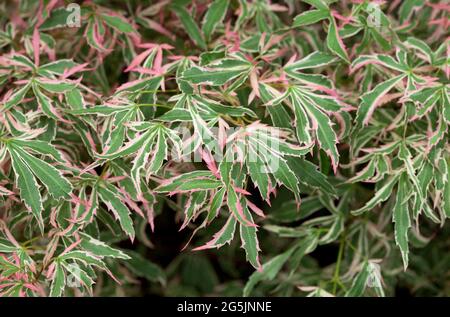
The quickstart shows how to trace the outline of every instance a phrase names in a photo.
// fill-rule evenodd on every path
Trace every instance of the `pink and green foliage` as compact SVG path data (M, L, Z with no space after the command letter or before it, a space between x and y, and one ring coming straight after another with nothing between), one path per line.
M84 1L43 0L39 1L4 1L0 6L0 296L232 295L385 296L402 289L414 295L450 295L449 250L450 187L449 5L446 1L424 0L384 1L351 0L253 1L234 0Z

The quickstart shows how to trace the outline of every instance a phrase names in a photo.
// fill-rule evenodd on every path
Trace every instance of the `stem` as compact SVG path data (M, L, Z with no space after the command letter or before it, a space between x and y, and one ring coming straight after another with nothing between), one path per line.
M337 284L342 285L339 275L341 263L344 251L346 241L345 237L345 233L341 236L338 254L337 263L336 261L336 266L333 277L333 294L336 295L337 288Z

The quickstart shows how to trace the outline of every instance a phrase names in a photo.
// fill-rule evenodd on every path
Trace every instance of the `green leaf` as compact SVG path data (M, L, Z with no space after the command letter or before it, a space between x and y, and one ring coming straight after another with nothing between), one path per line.
M319 145L331 159L334 172L336 173L339 160L339 154L336 146L337 142L337 137L335 132L332 127L332 123L329 117L323 112L317 108L312 104L308 102L305 102L304 105L307 111L314 119L317 125L317 138L319 142Z
M370 160L366 167L365 167L360 171L353 177L347 180L348 183L355 183L359 182L366 181L370 178L373 177L376 170L376 166L379 159L375 158L371 160Z
M191 15L185 8L178 5L171 6L182 23L185 30L191 39L201 48L205 50L207 49L206 43L199 28Z
M312 138L309 132L311 129L311 125L309 119L305 110L302 104L299 96L295 92L290 95L290 99L292 104L294 108L295 121L296 133L297 139L302 143L309 144L312 142Z
M281 103L280 104L267 106L267 109L271 117L274 126L282 128L291 128L291 120L290 116L286 110ZM279 92L268 85L263 83L259 83L259 89L262 101L266 104L269 104L271 100L275 98L275 93Z
M400 174L396 174L391 177L391 178L387 180L383 186L377 190L373 198L368 201L363 207L357 210L352 211L353 216L354 215L359 215L374 208L377 205L382 202L386 201L390 196L394 187L398 181L400 177Z
M138 193L142 192L141 191L141 182L142 178L141 176L141 172L145 167L145 165L149 159L149 157L151 153L153 144L152 145L153 135L152 137L148 142L139 149L134 160L133 161L133 165L131 169L130 174L132 180Z
M252 66L249 62L233 59L224 59L213 62L205 67L194 66L183 73L182 79L194 84L202 84L214 86L219 86L224 84L231 80L236 78L243 74L248 73Z
M73 250L58 256L58 260L62 261L73 260L78 261L86 265L90 265L95 266L102 269L106 269L106 265L105 264L102 260L90 253L86 251L78 250Z
M87 289L87 290L92 297L92 286L95 282L94 281L84 270L80 269L78 265L75 265L69 264L65 262L61 262L62 265L66 271L70 274L69 276L74 279Z
M233 240L237 222L235 217L232 215L230 215L221 230L214 234L213 239L208 242L204 245L193 249L195 251L196 251L213 248L219 248L226 244L230 244L232 240Z
M17 248L15 245L14 245L9 241L5 239L1 238L0 239L0 253L9 253L16 252Z
M388 55L378 54L376 55L360 55L352 62L351 66L351 70L354 71L358 69L363 66L373 64L377 65L381 65L385 67L396 71L403 72L407 72L409 69L399 63L392 57Z
M49 73L61 75L63 74L65 70L72 68L78 65L77 63L70 59L60 59L53 62L48 63L39 67L38 72L41 73L43 72L44 74ZM49 76L44 76L47 77L51 77ZM53 12L57 10L52 11Z
M443 116L444 118L448 125L449 123L450 125L450 100L449 93L448 89L444 89L442 90Z
M30 68L34 70L36 68L33 62L27 57L23 55L18 54L14 54L12 58L13 61L22 65Z
M62 176L61 172L46 162L42 160L36 158L19 148L14 147L10 150L13 152L26 164L33 173L45 186L50 194L55 198L64 198L69 199L72 188L70 182L66 178Z
M6 111L19 104L25 97L31 86L30 82L26 84L26 85L19 89L14 92L5 103L3 109L1 110Z
M374 289L378 296L383 297L385 296L382 284L380 268L378 264L368 261L369 262L364 262L360 271L354 279L350 288L345 294L346 297L359 297L363 296L365 291L367 287Z
M240 226L241 247L245 250L247 262L248 261L251 263L253 267L259 271L262 269L259 258L259 254L260 250L256 227L252 226L245 225L241 223ZM248 209L245 206L244 213L246 217L249 221L253 223L252 217Z
M418 215L426 202L425 196L422 193L422 189L419 183L419 180L416 174L411 154L407 147L404 141L399 148L398 156L400 160L404 162L409 179L415 187L419 208L417 213Z
M291 248L286 251L276 256L269 261L265 263L262 267L260 271L255 271L250 277L244 288L243 292L243 296L246 297L250 296L251 292L258 283L262 281L269 281L274 279L293 252L296 248Z
M400 24L402 24L406 22L406 21L410 19L414 11L419 7L423 6L425 1L423 0L403 0L399 10L399 20Z
M156 173L161 167L163 163L167 156L167 146L164 134L162 130L163 129L158 129L157 140L156 138L157 142L155 145L155 150L154 154L151 159L150 165L147 171L147 174L152 173Z
M66 92L65 93L65 99L72 109L82 109L85 107L85 103L84 98L82 94L79 89L75 88Z
M92 237L85 233L79 233L82 237L81 244L80 242L80 247L96 256L101 257L109 257L122 259L126 260L131 258L127 254L117 249L111 247L105 243Z
M295 71L307 69L317 68L328 65L338 60L335 56L319 51L316 51L295 62L288 64L284 67L286 71Z
M47 81L38 80L37 83L40 87L47 91L51 93L63 93L74 89L76 85L68 82L58 81L53 82Z
M165 182L161 185L156 188L154 192L162 192L160 193L169 192L181 192L197 190L207 190L216 189L224 185L219 180L212 178L207 178L205 174L201 173L199 174L204 175L197 178L193 176L198 173L188 173L192 175L185 175L185 177L170 180L170 182ZM212 174L207 174L210 176Z
M131 218L129 209L123 204L119 198L119 193L111 191L111 187L107 188L100 186L99 185L97 189L100 198L107 207L109 211L111 211L119 222L123 231L129 236L131 240L134 240L135 232L132 219Z
M223 20L226 14L229 3L229 0L216 0L211 3L205 16L203 22L202 30L204 34L206 39L209 40L211 36L218 24L222 23Z
M64 162L64 160L61 154L54 146L49 143L45 141L35 140L28 140L14 139L9 142L16 147L18 147L16 146L23 148L23 147L28 148L40 154L46 155L60 162Z
M365 261L360 271L357 275L353 281L351 288L346 292L345 296L348 297L359 297L363 295L367 285L367 282L369 278L368 263L366 262Z
M202 110L210 112L214 112L218 114L229 115L235 117L240 117L246 115L248 115L254 118L257 118L257 115L251 110L245 107L240 107L226 106L220 103L208 98L204 96L196 95L192 95L193 100L196 105L196 107Z
M127 251L127 255L131 258L124 262L125 266L131 271L138 276L145 278L152 282L158 282L165 286L166 280L166 276L164 271L157 265L151 262L143 257L139 254L135 252L131 251Z
M144 147L147 142L152 139L151 135L155 133L153 130L150 130L144 133L143 133L127 143L121 148L115 151L116 152L112 152L108 148L108 152L104 154L100 154L96 155L100 158L105 159L113 159L126 156L133 154L141 148Z
M358 108L356 120L359 125L367 125L372 116L373 113L383 97L385 95L398 83L406 76L400 75L379 84L372 90L368 92L361 96L361 103Z
M278 164L278 166L274 168L272 172L277 181L285 186L294 193L298 200L299 197L298 179L296 175L292 170L290 166L288 165L286 160L282 158L274 158L275 163L273 164Z
M244 207L241 200L235 190L233 186L231 184L227 186L227 205L230 210L234 216L239 222L241 224L248 226L255 226L255 225L252 221L247 218L244 211Z
M445 182L443 194L443 200L442 205L444 213L448 219L449 217L450 219L450 174L448 173L450 169L450 164L447 160L445 163L446 165L446 169Z
M343 43L338 31L335 19L332 17L331 19L330 17L330 22L326 40L328 48L334 53L348 63L350 62L349 59L344 43Z
M48 117L58 121L59 119L57 115L55 114L55 110L52 105L52 101L49 97L42 93L36 84L33 84L32 87L38 103L42 110L44 114L48 116Z
M159 117L158 116L157 120L169 122L184 121L191 121L192 117L189 111L185 109L177 108L175 108L168 111ZM204 119L212 119L215 117L211 114L210 118L202 117Z
M61 264L57 262L56 262L54 274L50 290L50 292L49 296L52 297L59 297L63 295L64 289L66 285L66 279L64 271Z
M331 226L326 234L320 238L320 244L328 244L338 239L341 233L343 232L345 223L345 218L342 214L338 214L333 222Z
M256 158L256 162L248 162L247 165L249 174L256 188L258 188L262 198L266 200L269 199L269 183L271 183L269 176L268 169L265 165L265 162L261 160L258 156L254 151L253 147L250 147L249 151L249 155Z
M324 207L320 199L316 196L310 196L308 197L302 198L300 208L297 202L293 200L286 201L282 203L279 207L274 209L267 217L277 222L282 223L288 223L297 221L308 217L316 212L320 210Z
M209 223L215 218L219 215L220 210L224 201L225 191L226 193L226 189L227 188L223 187L222 188L215 192L215 193L212 200L211 199L210 207L208 213L207 220L206 218L207 223Z
M297 158L291 157L287 159L289 165L296 175L300 175L298 176L299 181L314 188L319 188L325 193L332 195L336 195L336 191L334 187L329 182L326 176L318 170L318 167L312 163L302 158Z
M16 179L16 185L19 189L21 198L24 202L28 209L32 212L38 223L43 232L42 208L43 209L41 197L38 184L30 169L14 151L10 152L12 164Z
M328 3L334 2L336 1L324 0L302 0L302 1L311 5L317 8L317 9L324 10L328 10Z
M67 27L67 21L69 21L69 18L72 13L71 10L67 10L64 6L60 8L55 8L51 10L50 15L39 27L40 30L51 30L56 28Z

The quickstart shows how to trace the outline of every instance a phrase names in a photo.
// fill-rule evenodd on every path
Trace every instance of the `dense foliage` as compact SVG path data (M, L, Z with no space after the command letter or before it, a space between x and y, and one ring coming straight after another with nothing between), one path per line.
M1 1L0 17L0 296L23 296L218 295L339 296L450 295L450 184L449 9L448 1L421 0L385 1L345 0L263 1L226 0L96 1Z

